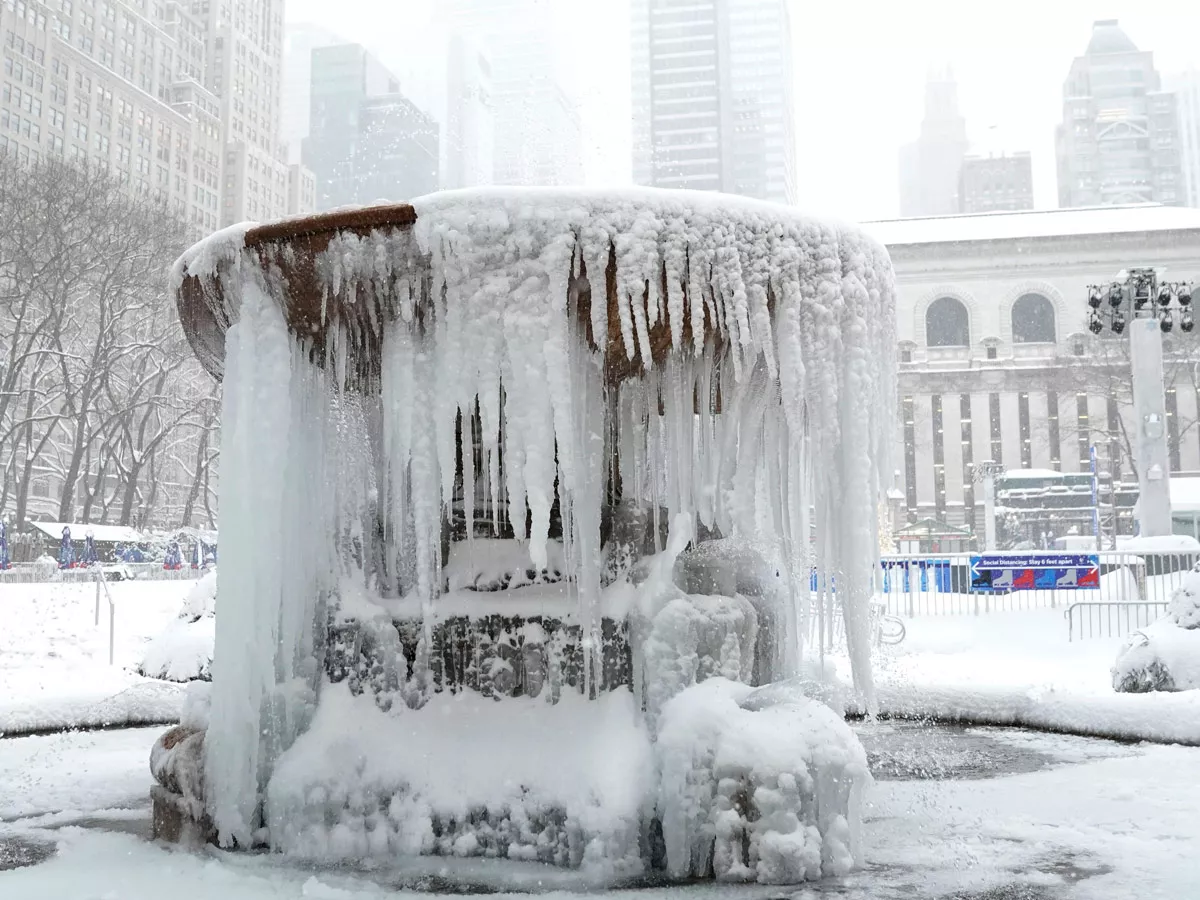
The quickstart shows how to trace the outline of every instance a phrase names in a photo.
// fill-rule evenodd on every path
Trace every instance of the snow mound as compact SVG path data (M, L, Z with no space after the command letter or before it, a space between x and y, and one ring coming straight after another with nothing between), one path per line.
M514 589L534 584L561 582L565 566L562 544L558 541L547 542L547 566L540 570L533 567L528 546L514 540L477 538L451 544L445 573L450 591L469 590L489 592Z
M215 620L210 616L189 622L181 619L171 622L164 631L149 642L142 659L137 668L138 673L145 677L182 683L197 680L210 680L215 631Z
M1130 635L1126 640L1113 667L1112 674L1114 690L1125 693L1144 693L1154 691L1176 691L1200 689L1200 628L1182 628L1173 614L1168 614L1145 628Z
M1186 629L1200 629L1200 566L1188 572L1179 586L1173 593L1168 606L1168 614L1179 627Z
M215 615L215 606L217 590L217 571L215 567L203 575L190 590L184 601L183 607L180 613L180 618L194 621L202 617Z
M217 588L217 571L213 570L204 575L188 592L178 618L168 624L164 631L149 641L136 672L146 677L176 682L187 682L195 680L210 681L215 635L215 608Z
M529 699L488 700L473 692L435 696L419 713L398 707L390 714L379 713L370 697L353 697L345 687L326 687L311 726L279 760L267 791L266 817L272 849L313 860L375 859L424 854L537 861L585 869L602 880L640 872L640 812L653 774L650 742L628 692L608 693L595 702L571 696L554 705Z
M763 694L726 679L714 678L682 691L665 706L655 747L660 773L658 804L666 850L667 871L675 878L716 876L720 880L786 884L845 874L862 860L859 839L863 791L870 781L865 751L844 720L823 704L778 685Z

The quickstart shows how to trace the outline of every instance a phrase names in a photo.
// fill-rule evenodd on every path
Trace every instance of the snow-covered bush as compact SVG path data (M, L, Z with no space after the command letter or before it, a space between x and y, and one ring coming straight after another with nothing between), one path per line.
M210 681L215 631L216 569L204 575L191 589L184 600L179 616L168 624L164 631L150 641L137 668L138 673L146 677L178 682L198 680Z
M677 878L714 876L723 880L785 884L846 873L861 860L859 845L862 793L870 781L865 751L845 721L825 705L778 684L763 692L715 677L678 693L664 708L655 747L659 768L657 807L662 824L668 873Z
M1123 644L1112 671L1113 688L1119 692L1177 691L1200 688L1200 566L1186 574L1180 586L1174 591L1165 616L1145 628L1130 635Z
M1187 573L1179 587L1174 591L1168 606L1168 614L1179 627L1186 629L1195 629L1200 628L1200 565Z

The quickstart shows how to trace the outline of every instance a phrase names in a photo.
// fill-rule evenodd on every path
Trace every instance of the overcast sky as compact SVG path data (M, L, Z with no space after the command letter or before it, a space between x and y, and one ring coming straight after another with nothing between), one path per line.
M809 209L859 219L894 217L898 208L897 157L898 147L916 137L922 113L923 87L928 71L953 66L970 137L981 149L1030 150L1034 157L1035 201L1040 208L1056 205L1053 133L1060 114L1061 87L1073 58L1084 52L1094 19L1117 18L1138 47L1155 51L1156 64L1164 76L1200 65L1200 3L1195 0L1013 0L984 4L960 0L859 0L856 4L791 0L800 202ZM550 14L584 123L588 180L598 185L629 182L628 0L541 0ZM411 82L423 69L420 36L432 19L432 0L287 0L288 22L313 22L372 49L405 80Z

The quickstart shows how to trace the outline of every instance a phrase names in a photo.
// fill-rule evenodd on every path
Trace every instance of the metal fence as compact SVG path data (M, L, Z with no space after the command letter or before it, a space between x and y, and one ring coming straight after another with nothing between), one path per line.
M1120 637L1144 627L1164 615L1169 605L1165 602L1121 601L1107 602L1073 602L1064 613L1068 623L1069 641L1089 639Z
M36 563L16 563L8 570L0 571L0 584L69 583L89 583L96 577L92 568L81 568L61 570L54 566ZM202 572L189 566L176 570L164 569L161 562L151 563L123 563L109 568L119 568L127 571L133 580L164 581L192 580L199 578ZM109 580L120 580L117 576L110 574Z
M979 588L971 568L972 554L918 555L892 555L883 558L876 574L876 595L889 614L905 617L953 615L975 615L1029 609L1066 609L1082 604L1113 605L1114 624L1122 605L1136 604L1145 606L1144 615L1164 609L1185 575L1200 559L1197 552L1131 551L1099 551L1099 576L1097 586L1091 589L1076 586L1023 589L997 587ZM1074 620L1077 634L1083 632L1085 611L1091 607L1080 606ZM1135 616L1131 605L1121 622L1141 622L1128 630L1147 624Z

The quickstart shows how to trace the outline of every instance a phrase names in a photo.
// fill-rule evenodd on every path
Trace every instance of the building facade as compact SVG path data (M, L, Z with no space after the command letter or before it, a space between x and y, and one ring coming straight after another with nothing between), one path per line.
M786 0L633 0L631 10L631 44L633 139L633 176L636 183L655 186L723 191L788 204L796 201L795 138L791 29Z
M1136 481L1130 457L1132 419L1127 339L1091 336L1086 326L1088 284L1109 284L1123 268L1146 265L1169 270L1171 281L1200 281L1200 211L1158 205L900 220L865 226L890 249L898 283L899 391L895 488L902 493L905 516L911 521L930 518L983 533L983 499L972 478L975 464L992 459L1011 471L1089 472L1091 447L1097 446L1102 471L1116 483ZM1200 471L1200 384L1196 370L1200 338L1175 332L1167 340L1167 421L1172 472Z
M1031 155L1026 151L1011 155L991 156L968 156L963 159L960 173L958 193L959 212L965 214L1033 210L1033 189Z
M436 13L449 32L464 37L484 51L490 71L493 150L493 183L501 185L578 185L584 180L582 129L577 107L565 88L565 75L559 55L568 51L556 35L546 4L533 0L439 0Z
M305 23L287 26L284 36L284 46L281 123L281 138L287 149L287 162L298 163L301 159L303 139L309 134L311 67L312 52L317 48L347 43L335 34L317 26Z
M120 0L72 3L67 0L3 0L0 4L0 51L5 69L0 97L0 149L26 161L49 155L105 167L128 185L131 195L157 199L185 219L196 236L245 218L267 219L305 210L287 208L287 168L279 156L279 75L277 37L282 26L282 0L259 4L241 0L223 3Z
M312 56L310 133L303 143L304 163L315 175L317 208L322 210L383 200L404 201L438 189L439 173L439 125L400 92L399 81L361 45L345 44L314 49Z
M1200 69L1193 69L1171 80L1170 86L1177 100L1180 140L1179 146L1186 205L1200 209Z
M905 217L951 215L960 211L959 197L960 175L968 147L965 121L958 108L957 84L952 75L948 73L926 81L924 113L919 136L916 141L901 148L899 162L900 216Z
M1075 59L1063 88L1063 118L1056 135L1059 206L1074 207L1153 202L1177 206L1185 201L1178 116L1175 95L1162 89L1151 51L1140 51L1115 20L1097 20L1084 55Z

